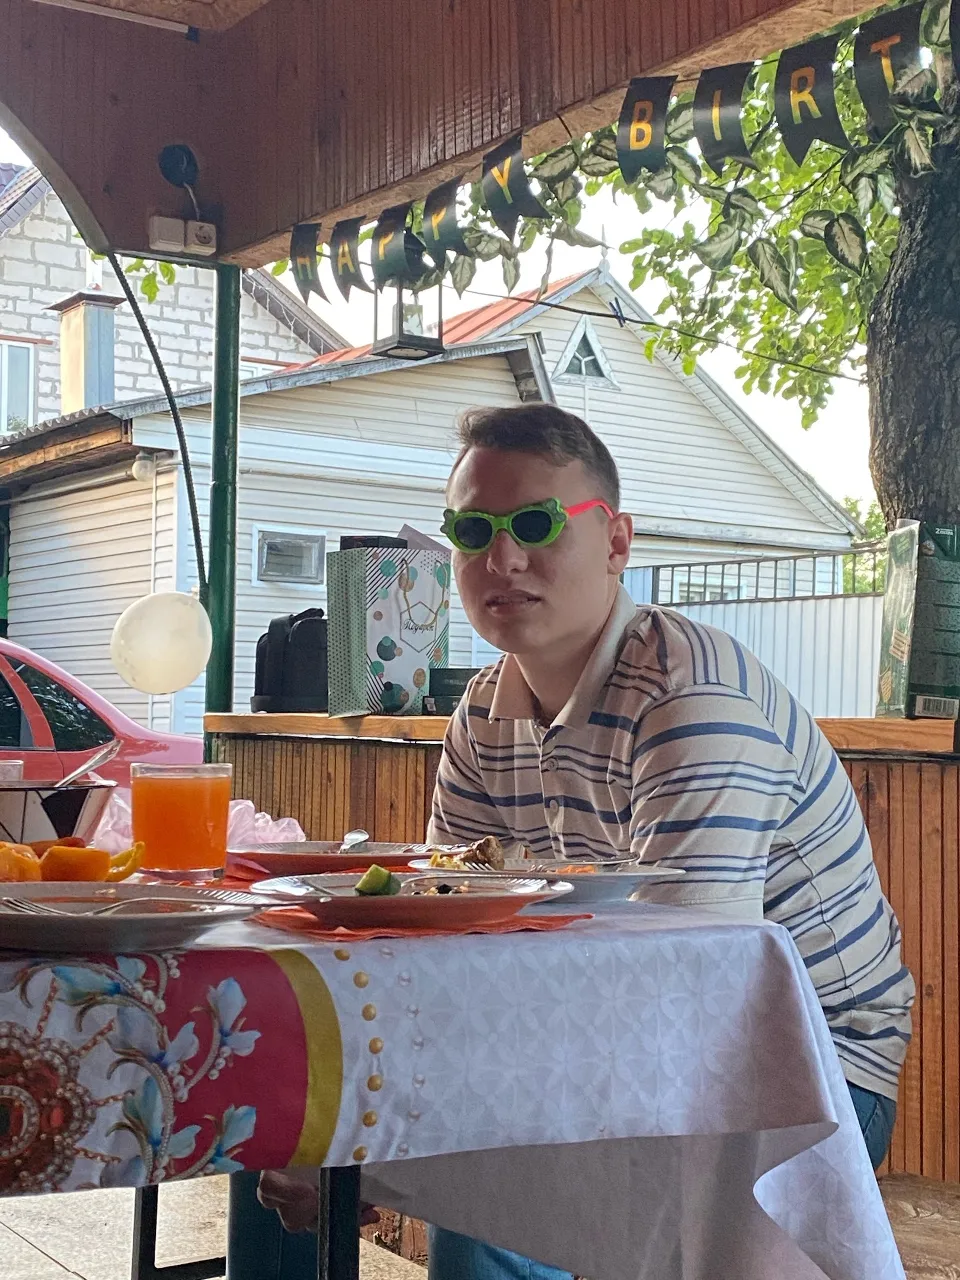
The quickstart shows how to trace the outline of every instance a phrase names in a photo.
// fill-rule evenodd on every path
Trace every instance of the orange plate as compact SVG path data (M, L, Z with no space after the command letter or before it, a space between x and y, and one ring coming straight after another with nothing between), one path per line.
M231 859L237 856L256 863L272 876L304 875L361 870L375 864L391 869L407 866L410 857L422 853L426 845L371 842L364 846L341 854L339 842L290 842L247 846L229 851L227 861L228 873Z
M368 929L374 927L397 929L468 929L475 926L493 924L512 918L528 905L561 900L572 888L567 882L548 882L534 878L512 881L501 879L483 881L482 875L441 874L437 878L438 883L470 882L470 891L465 893L431 894L402 892L396 895L357 896L352 887L361 876L343 875L335 878L341 883L332 885L333 877L321 876L259 882L255 890L258 896L276 895L289 900L299 894L330 894L321 902L302 902L302 908L310 912L326 928ZM404 882L414 879L420 884L425 877L400 876Z

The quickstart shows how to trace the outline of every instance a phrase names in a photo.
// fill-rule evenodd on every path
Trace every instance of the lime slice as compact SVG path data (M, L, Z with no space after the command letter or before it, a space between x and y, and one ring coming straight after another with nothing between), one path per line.
M359 894L367 896L386 895L392 895L398 893L400 888L400 881L389 870L373 863L355 886L355 891Z

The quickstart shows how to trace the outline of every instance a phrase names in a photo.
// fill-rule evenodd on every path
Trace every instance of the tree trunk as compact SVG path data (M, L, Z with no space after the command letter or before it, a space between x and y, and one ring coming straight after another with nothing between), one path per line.
M960 145L955 139L934 149L935 171L916 180L901 181L901 219L897 245L888 274L876 298L868 325L867 375L870 397L871 469L881 508L890 528L900 519L923 519L936 523L960 523ZM955 111L957 85L954 80L945 93Z

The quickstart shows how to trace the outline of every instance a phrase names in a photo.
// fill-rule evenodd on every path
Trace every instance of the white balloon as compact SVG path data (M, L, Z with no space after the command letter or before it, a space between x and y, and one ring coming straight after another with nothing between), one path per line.
M110 652L114 667L125 682L138 691L150 694L174 693L192 684L206 667L212 648L212 630L206 611L194 595L176 592L157 592L137 600L124 611L116 622L111 639Z

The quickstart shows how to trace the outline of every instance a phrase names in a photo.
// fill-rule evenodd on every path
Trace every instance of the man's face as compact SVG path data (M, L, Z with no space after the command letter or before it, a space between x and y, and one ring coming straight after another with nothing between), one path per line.
M453 564L458 588L469 620L481 636L496 648L522 656L561 650L586 641L601 628L609 612L617 578L628 561L632 528L629 516L619 515L612 521L597 508L570 519L555 542L542 548L518 546L505 530L500 530L487 551L471 555L454 549ZM538 455L479 448L470 450L453 474L448 490L448 505L456 510L502 515L554 497L565 507L601 497L598 483L579 460L559 466Z

